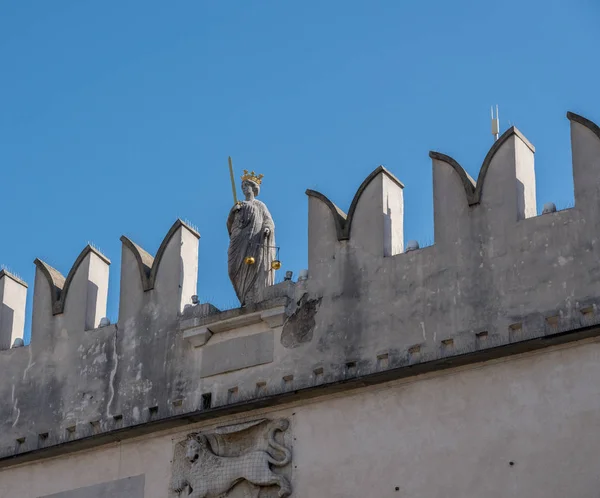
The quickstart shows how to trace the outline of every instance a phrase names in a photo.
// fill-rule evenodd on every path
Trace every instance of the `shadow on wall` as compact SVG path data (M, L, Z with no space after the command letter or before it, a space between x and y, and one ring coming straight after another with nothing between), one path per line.
M392 255L392 238L391 234L393 233L392 228L393 228L392 215L390 206L389 201L389 195L386 198L386 210L384 214L384 233L386 236L384 240L384 254Z
M11 347L11 332L13 328L14 314L14 310L7 305L2 303L0 310L0 331L4 332L0 338L0 350L5 350Z
M98 318L98 323L96 323L96 314L97 300L99 289L97 285L93 282L88 280L87 284L87 288L86 309L89 310L86 319L86 330L91 330L98 327L100 318Z
M525 217L524 212L525 214L525 186L522 181L517 178L517 206L519 219L524 219Z

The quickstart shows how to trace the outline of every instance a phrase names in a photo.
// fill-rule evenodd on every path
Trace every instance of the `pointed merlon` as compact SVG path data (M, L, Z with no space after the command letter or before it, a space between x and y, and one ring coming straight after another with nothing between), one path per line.
M321 193L310 189L305 191L307 196L316 198L323 202L330 210L334 219L336 230L338 240L349 240L351 232L352 224L357 205L363 193L372 181L380 174L387 176L390 180L401 188L405 186L390 172L382 166L379 166L363 181L354 196L347 215L324 195Z
M120 239L124 245L133 253L137 262L144 292L154 289L157 272L166 249L169 243L179 228L183 227L198 239L200 238L200 234L193 228L179 218L171 227L161 243L155 257L153 257L146 251L126 236L122 236Z
M197 295L198 251L200 234L193 227L178 218L163 239L155 258L125 236L121 237L122 247L119 309L119 322L125 324L134 323L135 318L146 303L150 301L164 309L163 316L176 317L192 300L192 296Z
M35 259L34 263L36 266L46 278L50 287L52 303L52 315L63 314L67 296L72 282L78 269L85 259L90 254L94 254L107 265L111 263L109 259L92 246L87 245L79 255L70 270L66 278L57 270L39 259Z
M449 156L435 151L430 151L429 156L433 159L445 162L455 170L459 177L464 188L466 197L469 205L475 205L480 203L485 181L489 167L495 155L506 141L513 136L517 136L533 153L536 149L514 125L502 134L489 150L483 162L476 182L472 179L460 164L455 160Z
M593 133L600 139L600 127L590 120L580 115L571 112L567 112L567 117L569 121L578 123L589 129Z
M566 115L570 122L573 177L575 200L575 206L590 213L598 211L597 186L600 179L600 127L590 120L569 111Z

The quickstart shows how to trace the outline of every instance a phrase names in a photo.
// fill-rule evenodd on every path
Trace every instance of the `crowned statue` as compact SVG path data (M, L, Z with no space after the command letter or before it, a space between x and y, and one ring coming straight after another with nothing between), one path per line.
M256 198L259 194L263 176L244 170L241 187L245 200L237 201L233 179L233 172L230 159L230 170L235 203L229 214L227 221L227 227L230 239L228 251L228 273L242 307L259 299L259 291L274 283L274 271L281 265L276 259L277 253L275 243L275 226L270 213L265 204Z

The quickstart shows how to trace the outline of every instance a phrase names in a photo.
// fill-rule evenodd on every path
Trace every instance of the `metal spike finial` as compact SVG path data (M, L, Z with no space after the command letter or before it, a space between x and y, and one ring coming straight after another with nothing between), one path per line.
M499 134L499 110L498 105L496 105L496 109L495 116L494 115L494 108L492 105L491 110L491 130L492 134L494 137L494 141L498 140Z

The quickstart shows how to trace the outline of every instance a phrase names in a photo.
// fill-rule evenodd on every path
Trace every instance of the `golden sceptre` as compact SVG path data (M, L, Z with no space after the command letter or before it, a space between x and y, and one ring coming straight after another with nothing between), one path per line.
M234 205L239 203L237 198L235 182L233 169L231 156L228 157L229 167L230 176L231 180L233 197L234 201Z

